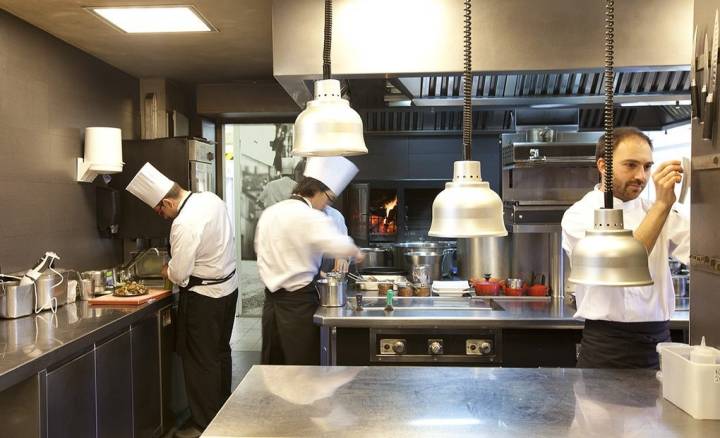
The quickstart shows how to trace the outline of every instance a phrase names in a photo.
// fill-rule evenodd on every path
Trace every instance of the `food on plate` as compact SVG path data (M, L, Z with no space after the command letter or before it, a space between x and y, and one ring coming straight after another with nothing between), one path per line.
M148 293L148 289L144 284L133 281L128 283L120 284L115 288L114 295L119 296L134 296L143 295Z

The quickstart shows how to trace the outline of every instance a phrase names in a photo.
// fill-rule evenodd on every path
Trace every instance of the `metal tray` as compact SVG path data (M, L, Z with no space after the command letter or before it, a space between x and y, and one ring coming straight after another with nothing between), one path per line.
M407 282L407 278L402 275L364 275L365 278L372 277L378 281L372 281L356 282L356 287L360 290L371 290L378 291L378 282L392 281L393 282Z

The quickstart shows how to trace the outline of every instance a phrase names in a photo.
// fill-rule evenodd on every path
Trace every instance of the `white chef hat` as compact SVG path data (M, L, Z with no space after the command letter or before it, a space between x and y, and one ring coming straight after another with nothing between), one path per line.
M126 190L130 192L153 209L167 194L173 186L174 182L169 179L149 163L146 163L138 172L126 188Z
M345 188L358 172L358 167L346 158L338 156L331 157L310 157L307 159L304 176L311 177L320 181L326 185L335 195L339 195Z

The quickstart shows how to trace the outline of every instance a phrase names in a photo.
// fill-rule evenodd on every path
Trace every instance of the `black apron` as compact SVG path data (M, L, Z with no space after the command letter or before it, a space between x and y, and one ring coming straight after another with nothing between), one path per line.
M581 343L580 353L577 365L578 368L644 368L659 369L659 358L656 347L659 342L666 342L670 341L669 321L647 322L621 322L598 320L586 320Z
M231 280L236 272L234 269L228 276L218 279L204 279L191 275L186 286L180 286L176 332L176 350L182 360L186 394L194 423L201 429L205 428L216 414L230 395L232 369L230 343L238 293L237 289L227 296L216 298L210 297L191 291L193 287L201 285L216 285ZM191 194L180 207L178 214L185 205Z
M262 364L287 365L320 365L320 328L313 323L313 316L320 304L318 294L315 288L315 283L319 276L319 271L312 281L307 285L295 291L288 291L283 288L271 293L266 287L262 318ZM290 198L308 204L305 200L301 197L294 195Z

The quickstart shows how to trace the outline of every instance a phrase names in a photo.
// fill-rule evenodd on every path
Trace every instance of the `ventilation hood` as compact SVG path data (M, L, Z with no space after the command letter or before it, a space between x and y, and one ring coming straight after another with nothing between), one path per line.
M460 132L462 96L461 88L462 3L451 0L343 0L334 6L333 76L343 79L344 91L351 96L351 103L361 115L367 132ZM576 0L541 2L534 0L508 0L490 4L476 0L477 17L473 21L473 84L474 130L481 132L515 132L514 112L515 108L579 108L579 129L600 130L602 122L602 3L583 3L581 8ZM692 43L692 0L629 0L616 4L616 96L618 125L634 124L645 129L661 129L689 120L689 62ZM312 96L312 82L322 76L316 54L321 53L323 3L312 0L274 0L273 5L273 60L275 77L301 109ZM638 104L642 106L626 107L622 104ZM638 20L623 17L643 17Z

